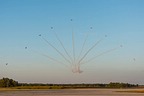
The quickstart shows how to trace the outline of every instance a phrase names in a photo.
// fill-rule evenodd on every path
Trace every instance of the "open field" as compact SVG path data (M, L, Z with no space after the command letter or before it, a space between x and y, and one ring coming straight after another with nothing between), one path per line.
M138 91L144 92L143 91L144 89L59 89L43 90L20 90L16 89L18 90L1 90L0 92L0 96L144 96L144 93L139 93Z

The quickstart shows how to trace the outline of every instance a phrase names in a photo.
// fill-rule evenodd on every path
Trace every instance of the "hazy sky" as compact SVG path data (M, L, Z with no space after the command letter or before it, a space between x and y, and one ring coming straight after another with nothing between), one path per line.
M136 83L140 84L144 84L144 17L144 0L0 0L0 78L5 77L12 78L21 82L30 82L53 83L98 83L121 82ZM69 65L59 53L55 49L50 46L38 35L40 34L52 44L67 58L68 57L56 37L54 33L55 31L69 54L73 57L72 32L74 32L75 58L77 59L80 52L86 36L89 34L83 50L82 55L84 55L98 40L103 39L95 48L88 53L84 59L86 61L106 51L114 48L118 48L118 49L103 55L96 58L92 61L82 65L80 69L84 72L80 74L73 73L70 66L66 68L65 64ZM60 64L42 55L45 54L58 60L64 63ZM122 48L118 47L123 44ZM4 64L8 62L8 66ZM104 36L107 35L107 38Z

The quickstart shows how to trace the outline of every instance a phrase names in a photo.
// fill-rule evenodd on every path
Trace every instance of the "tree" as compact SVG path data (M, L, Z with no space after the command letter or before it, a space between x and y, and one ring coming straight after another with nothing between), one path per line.
M18 86L18 82L13 80L14 79L4 78L2 79L0 79L0 87L13 87Z

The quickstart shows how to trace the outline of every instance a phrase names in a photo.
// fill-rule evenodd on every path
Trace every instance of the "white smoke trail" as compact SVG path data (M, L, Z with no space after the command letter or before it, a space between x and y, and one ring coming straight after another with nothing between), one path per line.
M57 53L63 57L65 61L66 61L70 64L72 63L63 55L65 54L63 54L55 47L47 40L43 37L41 36L44 41L54 49Z

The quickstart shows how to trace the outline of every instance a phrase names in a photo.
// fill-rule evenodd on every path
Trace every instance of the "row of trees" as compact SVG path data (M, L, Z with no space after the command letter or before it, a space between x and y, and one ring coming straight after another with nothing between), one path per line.
M13 87L18 86L18 82L13 80L13 79L6 78L2 78L1 80L0 78L0 87Z
M122 83L116 82L112 82L108 84L84 84L86 83L78 84L42 84L34 83L30 84L26 83L19 83L16 81L12 79L7 78L4 78L0 79L0 87L9 87L24 86L44 86L55 87L56 86L62 88L126 88L139 87L139 86L138 84L134 85L136 84Z
M129 84L129 83L119 83L119 82L117 82L115 83L115 82L112 82L108 84L61 84L61 85L59 85L59 86L63 86L68 88L69 87L69 88L133 88L133 87L139 87L139 85L138 84L135 85L135 84ZM57 86L58 86L58 85Z
M116 82L112 82L108 84L83 84L85 83L79 84L40 84L34 83L34 84L20 83L19 86L52 86L50 87L58 86L64 89L75 88L128 88L139 87L139 85L138 84L134 85L136 84L122 83L117 82L115 83Z
M125 88L138 87L138 84L134 85L136 84L123 83L115 82L117 83L114 82L112 82L108 84L107 87L112 88Z

